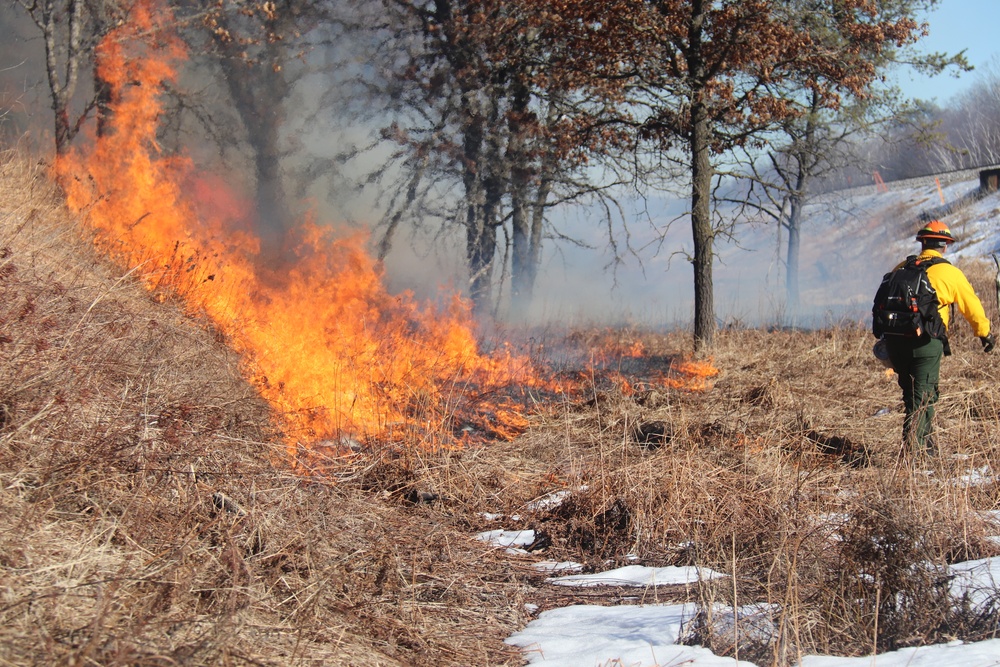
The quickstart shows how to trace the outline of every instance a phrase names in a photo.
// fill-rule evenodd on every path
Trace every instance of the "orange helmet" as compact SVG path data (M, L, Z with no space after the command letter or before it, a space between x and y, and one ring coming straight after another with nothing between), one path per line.
M915 238L919 241L942 241L946 243L953 243L955 239L950 230L944 223L938 220L932 220L919 230Z

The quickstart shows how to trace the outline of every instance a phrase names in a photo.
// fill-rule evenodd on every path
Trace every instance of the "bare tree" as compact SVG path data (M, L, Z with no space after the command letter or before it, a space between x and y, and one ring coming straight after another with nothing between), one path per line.
M498 257L506 270L509 257L512 308L522 313L532 298L550 207L584 197L605 197L613 176L600 183L589 179L586 167L612 140L613 130L597 131L593 110L598 107L595 80L582 77L572 33L564 30L569 23L537 3L524 1L488 2L480 0L384 0L378 20L365 22L376 69L385 77L372 81L364 100L381 99L380 115L366 109L365 123L384 123L375 146L394 145L391 159L400 168L398 181L384 182L389 166L378 168L367 180L401 194L392 199L379 251L384 257L404 216L419 225L431 219L462 230L470 293L479 314L491 313L504 274L497 275Z
M802 212L817 181L851 165L860 165L864 162L854 149L859 143L887 135L893 125L913 118L916 110L895 87L879 83L877 79L867 88L855 91L847 89L842 92L840 104L832 108L824 104L819 90L792 80L780 84L788 84L782 94L798 106L800 113L789 117L779 124L775 133L768 137L767 162L763 169L751 158L752 176L762 187L766 204L758 210L774 217L788 237L786 253L786 305L791 313L796 313L799 299L798 273ZM949 68L970 69L963 54L922 53L909 46L902 52L889 44L885 49L863 52L877 72L883 72L903 66L934 75ZM823 40L829 50L845 50L849 47L842 32L822 23L834 17L818 10L811 0L788 5L798 10L788 18L818 41ZM937 0L878 0L878 4L886 20L912 19L918 12L930 10Z
M1000 163L1000 61L995 61L984 69L971 88L956 96L944 109L939 109L935 119L939 125L943 140L928 148L941 169L990 165Z
M202 3L180 2L178 8L185 38L201 61L212 66L217 81L228 94L228 98L243 130L242 139L249 155L254 177L254 201L265 254L280 248L285 231L291 226L293 207L287 192L287 175L284 165L289 149L283 136L288 115L286 106L296 83L302 75L312 33L327 19L326 3L315 0L275 0L244 2L226 0L206 6ZM224 121L217 110L213 113L203 113L201 119L207 126ZM208 127L209 135L224 133L225 129Z
M24 10L40 31L45 54L45 71L54 117L54 141L57 155L64 155L88 118L96 111L98 119L98 133L106 131L110 89L99 74L97 51L101 40L113 29L127 18L131 3L127 0L15 0L15 4ZM80 89L81 81L89 87L85 90Z

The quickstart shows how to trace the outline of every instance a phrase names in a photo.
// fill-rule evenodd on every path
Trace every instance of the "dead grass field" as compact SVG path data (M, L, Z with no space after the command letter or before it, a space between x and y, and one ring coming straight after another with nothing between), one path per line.
M576 602L621 603L620 590L578 591L550 586L530 564L541 559L575 560L596 571L627 563L704 565L735 576L686 590L648 590L641 599L772 604L775 634L739 646L741 659L786 666L804 652L852 655L924 643L995 636L998 612L944 604L948 585L919 564L954 562L998 553L985 511L1000 508L997 482L954 483L972 469L1000 470L998 356L985 356L964 322L953 327L953 356L944 363L938 418L940 457L915 461L898 447L902 416L898 388L871 357L871 334L852 323L820 331L720 331L712 362L720 372L706 392L643 385L651 372L685 355L690 336L628 329L532 333L552 350L622 349L641 341L645 360L611 359L633 381L628 389L605 381L606 369L573 368L590 376L579 393L530 405L530 428L515 440L438 454L408 452L355 457L324 478L296 475L285 466L275 416L240 376L238 361L212 329L153 296L95 254L36 164L6 153L0 165L0 665L517 665L523 662L502 640L530 620L526 601L544 609ZM485 513L516 514L541 537L528 555L508 555L475 539L475 532L498 527ZM996 323L993 266L966 266ZM732 640L705 627L695 638L720 653L733 654ZM530 502L558 489L572 492L560 506L531 511Z

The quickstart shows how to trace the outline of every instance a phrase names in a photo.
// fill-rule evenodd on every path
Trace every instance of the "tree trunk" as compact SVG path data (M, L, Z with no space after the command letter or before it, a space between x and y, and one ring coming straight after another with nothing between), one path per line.
M788 312L793 315L798 311L800 295L799 286L799 263L801 228L801 210L803 199L798 191L790 196L790 203L789 216L787 221L788 235L788 243L786 259L786 304Z
M519 317L525 315L530 307L535 273L532 263L532 224L530 207L528 201L531 171L526 149L526 130L522 121L528 110L528 88L521 82L515 88L508 125L510 133L510 144L507 152L510 166L512 245L511 276L511 300L512 316Z
M284 184L282 180L279 140L279 127L280 121L276 108L266 108L253 113L257 128L250 126L250 144L253 149L255 178L257 187L255 197L262 238L265 242L280 243L291 224ZM275 100L275 107L280 106L280 100Z
M692 161L692 206L691 215L694 250L693 258L694 276L694 344L696 352L711 348L716 328L714 309L713 264L714 257L713 248L714 233L710 207L711 186L714 173L710 157L710 126L707 106L705 100L705 81L708 76L704 63L703 26L706 12L704 0L693 0L691 5L692 17L689 32L689 53L688 62L691 86L691 114L690 153Z
M94 93L94 103L96 114L96 131L98 139L108 136L112 128L113 116L113 92L111 82L104 78L100 73L101 66L100 49L98 49L97 57L94 58L92 70ZM105 35L110 31L111 26L104 11L105 6L99 6L92 9L91 16L95 35Z
M257 65L247 63L236 42L217 40L221 55L220 63L235 108L247 133L247 140L251 149L256 184L255 201L263 252L266 257L279 249L291 224L286 193L281 171L280 129L283 121L282 106L289 93L289 87L283 73L280 45L269 45Z
M527 312L533 300L534 287L537 282L538 271L541 259L542 237L547 201L551 188L552 179L544 169L552 167L545 167L543 162L543 171L539 177L534 197L530 207L530 216L527 227L526 257L522 258L522 265L518 291L514 295L517 302L517 312L523 315Z
M483 180L483 204L481 217L482 227L478 245L470 259L476 271L477 281L475 285L474 299L478 316L487 316L492 312L493 300L493 285L494 261L496 250L497 230L500 225L499 216L502 198L506 189L503 170L503 161L499 145L495 142L496 134L491 132L486 142L487 150L480 167L485 173ZM488 121L491 125L498 121L494 113Z
M112 93L112 86L108 81L101 77L96 64L93 71L95 94L95 102L97 126L96 131L99 138L107 136L110 132L113 120Z
M527 197L527 184L524 178L517 173L519 170L516 166L512 175L511 192L512 255L511 272L511 296L512 316L517 317L524 316L530 307L533 288L534 273L531 263L531 220Z
M790 195L790 206L787 224L789 235L786 262L786 297L788 310L793 316L798 312L800 298L799 271L801 240L802 209L808 197L809 180L818 161L816 138L820 98L814 90L810 111L806 119L805 129L799 144L803 149L795 156L795 183Z
M470 298L472 299L474 312L478 317L488 316L491 311L492 301L492 288L493 260L496 250L496 228L487 221L482 213L486 212L481 209L477 228L468 228L467 233L467 248L470 273Z
M525 256L521 259L523 264L518 287L513 297L519 302L516 312L525 313L532 302L541 260L544 224L549 196L559 163L553 148L543 148L541 162L535 175L535 191L530 206L530 219L526 221L526 232L527 236ZM559 113L557 104L550 102L545 126L552 127ZM529 197L528 189L525 189L525 198Z
M693 258L694 276L694 336L695 350L700 351L712 347L716 326L714 310L713 271L713 250L714 232L711 217L710 197L713 172L709 154L709 130L707 116L703 105L695 104L692 113L693 122L690 144L692 160L692 206L691 215L694 250Z
M47 0L38 7L37 15L32 9L28 10L38 27L42 30L46 57L46 71L54 115L54 135L56 154L61 156L68 152L70 145L78 130L78 126L70 121L70 106L77 83L80 61L82 57L81 44L84 4L84 0L69 0L65 8L65 16L62 16L52 0ZM59 45L60 36L59 25L64 19L67 23L66 44ZM60 64L60 53L66 61Z
M469 273L469 294L473 304L474 312L478 315L489 312L490 300L490 285L492 277L492 258L495 251L495 229L491 235L485 215L485 189L480 170L482 166L482 153L484 130L484 119L470 104L464 104L464 110L467 120L463 144L464 170L463 179L465 194L466 220L466 256Z

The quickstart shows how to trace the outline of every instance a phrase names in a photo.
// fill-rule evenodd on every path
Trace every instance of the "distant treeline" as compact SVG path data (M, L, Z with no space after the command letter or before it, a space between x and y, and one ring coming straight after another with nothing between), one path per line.
M822 180L820 190L827 191L848 187L874 184L877 177L887 182L1000 164L1000 66L986 67L972 86L943 105L933 101L916 101L910 113L902 115L883 137L869 139L855 148L855 154L862 158L852 166L832 173Z

